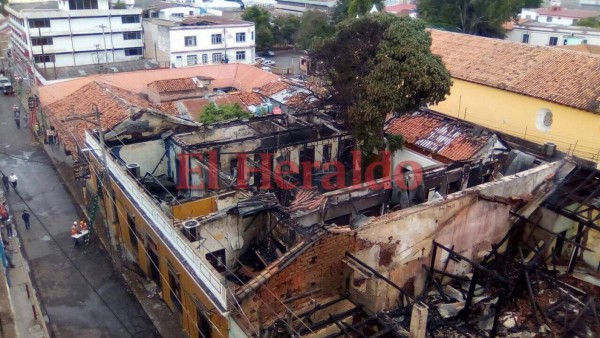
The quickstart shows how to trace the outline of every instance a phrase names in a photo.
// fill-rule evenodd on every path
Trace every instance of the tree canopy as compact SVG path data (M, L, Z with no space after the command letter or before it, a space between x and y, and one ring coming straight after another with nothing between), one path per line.
M536 8L540 6L541 0L420 0L418 8L419 10L419 17L426 21L431 25L436 27L469 34L493 37L504 37L505 33L503 28L503 24L508 21L521 11L522 8Z
M578 26L596 28L600 28L600 22L597 18L593 17L588 17L590 18L585 18L581 19L573 25Z
M295 36L301 24L300 17L290 14L285 15L281 15L273 17L273 37L275 42L281 44L287 45L294 44L296 40Z
M369 12L372 8L374 4L379 11L383 10L385 6L384 4L384 0L338 0L335 8L332 15L334 22L338 23L348 18L356 18L357 15L361 16Z
M251 117L250 113L243 108L237 103L231 104L226 104L218 106L212 102L206 107L205 107L199 118L200 122L205 124L209 124L221 121L226 120L237 118L241 119Z
M257 48L261 49L269 47L273 44L274 41L271 23L271 18L270 14L266 9L255 6L247 7L242 15L242 20L250 21L255 23L256 39L256 44Z
M335 27L330 22L328 15L324 12L312 10L307 10L303 15L301 19L301 23L296 34L296 39L301 48L306 49L312 49L317 41L319 41L330 36L334 33Z
M430 53L431 39L423 21L417 19L405 18L383 13L366 15L358 19L348 19L337 26L335 34L331 37L322 41L311 55L316 62L322 62L329 78L333 91L332 99L340 108L349 127L364 152L368 153L385 147L383 128L386 116L390 113L404 113L423 104L434 104L444 99L445 95L449 93L451 82L450 75L439 57Z

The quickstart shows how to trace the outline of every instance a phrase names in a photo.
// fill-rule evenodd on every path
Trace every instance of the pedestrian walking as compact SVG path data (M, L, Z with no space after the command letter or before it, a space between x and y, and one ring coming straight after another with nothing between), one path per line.
M14 120L18 128L20 129L20 121L21 123L20 116L20 112L16 106L14 108Z
M25 210L23 210L22 214L22 218L26 228L26 230L29 230L30 226L30 214Z
M14 173L11 173L10 177L9 175L9 181L15 191L16 191L18 178L17 177Z
M0 220L3 222L8 220L9 218L9 214L8 212L3 205L1 206L0 207Z
M6 176L3 172L2 174L2 180L3 186L5 191L8 192L9 188L9 180L8 176Z
M13 231L12 222L10 218L6 221L5 220L5 225L7 233L7 237L10 238L14 237L13 236Z

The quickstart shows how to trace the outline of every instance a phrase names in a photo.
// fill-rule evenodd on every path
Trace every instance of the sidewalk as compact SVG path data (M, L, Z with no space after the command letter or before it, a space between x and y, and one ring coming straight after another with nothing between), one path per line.
M41 314L40 307L36 293L32 285L29 273L29 266L22 256L19 236L8 238L6 234L6 229L3 227L0 235L2 239L10 244L4 249L12 258L13 268L8 268L7 278L2 278L2 288L1 294L7 291L6 298L2 296L2 305L4 301L8 301L12 314L13 325L11 330L7 325L3 319L2 321L2 329L4 333L3 337L28 337L35 338L50 337L46 323L47 318L44 318ZM0 203L4 202L4 192L0 190ZM18 233L19 230L13 230L14 235ZM14 215L11 211L11 216L14 220ZM10 287L7 286L10 281Z

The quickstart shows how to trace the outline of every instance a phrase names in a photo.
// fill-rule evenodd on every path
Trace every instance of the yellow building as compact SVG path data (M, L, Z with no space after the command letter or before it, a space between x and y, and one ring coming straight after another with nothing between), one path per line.
M530 45L508 41L432 30L432 53L440 55L453 78L453 85L449 96L431 109L540 144L554 143L557 149L594 162L600 163L600 56L568 50Z

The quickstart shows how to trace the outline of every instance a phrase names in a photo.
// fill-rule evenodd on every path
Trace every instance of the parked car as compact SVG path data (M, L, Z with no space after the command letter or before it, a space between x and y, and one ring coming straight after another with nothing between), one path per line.
M276 61L270 60L264 60L262 63L263 66L274 67L276 63L274 62Z
M272 69L271 68L267 66L265 66L261 67L262 70L268 72L272 72Z
M268 57L272 57L276 55L275 54L272 50L267 50L262 53L262 56Z
M266 60L264 59L266 58L261 57L255 57L255 62L261 63Z
M14 91L11 83L9 79L5 77L0 77L0 90L6 95L12 94Z

